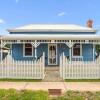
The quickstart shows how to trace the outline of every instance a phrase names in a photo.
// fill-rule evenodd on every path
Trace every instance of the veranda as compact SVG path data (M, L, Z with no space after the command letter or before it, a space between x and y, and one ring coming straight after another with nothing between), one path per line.
M96 45L100 45L100 38L97 36L92 36L92 35L88 37L86 36L66 36L60 35L62 36L57 35L49 36L33 36L35 37L29 36L12 36L8 35L10 36L1 36L0 40L1 46L1 48L2 48L7 44L10 44L10 48L8 54L4 60L3 57L3 50L1 49L1 53L0 70L0 78L9 78L26 79L43 79L45 76L45 52L38 60L37 57L37 47L42 43L55 44L62 43L66 44L69 48L69 52L70 54L69 59L63 54L61 54L60 59L59 71L60 75L63 79L100 79L100 59L99 55L98 58L91 61L83 61L82 58L83 57L79 58L76 57L74 61L72 59L72 55L71 50L74 44L78 43L83 44L93 44L94 48ZM32 61L27 60L23 61L19 60L14 60L12 56L12 44L15 44L13 43L17 44L24 43L22 44L28 43L32 44L34 46L35 50L35 57L36 59ZM93 48L93 52L94 54L94 50Z

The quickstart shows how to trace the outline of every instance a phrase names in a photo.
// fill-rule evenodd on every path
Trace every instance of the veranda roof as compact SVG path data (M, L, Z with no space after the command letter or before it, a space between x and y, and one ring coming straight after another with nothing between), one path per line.
M10 32L96 32L96 30L92 28L86 27L81 26L72 24L29 24L31 25L27 25L16 28L10 29L7 30Z
M100 35L73 35L61 34L63 35L59 34L52 34L54 35L46 34L31 34L27 35L23 34L10 34L12 35L8 35L2 36L3 41L4 40L100 40Z

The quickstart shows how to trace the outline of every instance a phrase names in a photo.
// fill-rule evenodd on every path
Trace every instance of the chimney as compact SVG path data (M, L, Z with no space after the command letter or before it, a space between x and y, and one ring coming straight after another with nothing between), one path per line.
M87 22L87 27L92 28L93 26L93 20L89 19Z

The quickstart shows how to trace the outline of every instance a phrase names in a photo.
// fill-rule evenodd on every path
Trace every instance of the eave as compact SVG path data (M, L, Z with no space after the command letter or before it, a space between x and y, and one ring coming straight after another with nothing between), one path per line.
M76 30L78 29L73 30L75 29L71 30L70 29L68 30L69 29L66 30L62 29L64 30L60 29L55 30L57 29L53 30L49 29L33 29L35 30L31 29L16 29L18 30L13 29L9 29L6 31L11 32L96 32L98 31L93 29L91 30Z
M35 35L31 34L27 35L21 34L17 35L19 34L10 34L12 35L8 35L2 36L2 38L0 39L5 40L100 40L100 35L90 35L92 34L84 35L73 35L59 34L51 34L53 35L45 34L33 34Z

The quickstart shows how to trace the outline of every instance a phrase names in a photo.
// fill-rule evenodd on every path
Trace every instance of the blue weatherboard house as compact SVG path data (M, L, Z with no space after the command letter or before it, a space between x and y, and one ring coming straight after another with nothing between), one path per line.
M0 77L3 78L14 78L27 79L25 78L32 79L44 79L45 77L45 69L49 67L50 68L54 67L59 69L59 77L65 79L99 79L100 77L100 65L99 61L100 59L98 54L96 50L96 46L100 44L100 36L96 34L96 30L92 28L92 20L87 21L87 27L83 27L78 25L66 24L32 24L12 29L8 29L9 35L3 36L0 37L1 49L1 58L0 65L1 63ZM8 52L5 57L4 55L3 57L4 53L2 48L6 46L9 46Z

